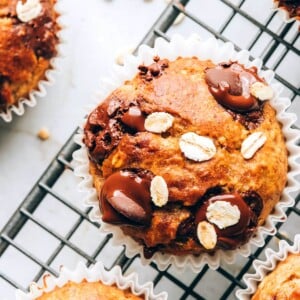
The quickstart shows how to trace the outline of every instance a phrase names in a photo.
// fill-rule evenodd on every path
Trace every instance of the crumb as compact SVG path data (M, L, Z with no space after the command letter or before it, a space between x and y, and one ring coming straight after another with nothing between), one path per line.
M46 128L45 127L41 128L38 132L37 135L40 140L47 140L50 136L49 130Z

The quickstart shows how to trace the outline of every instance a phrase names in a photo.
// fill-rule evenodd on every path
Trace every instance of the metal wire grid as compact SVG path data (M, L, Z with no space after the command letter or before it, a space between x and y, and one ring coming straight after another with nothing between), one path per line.
M65 184L64 173L72 174L72 153L78 148L73 139L76 130L60 151L2 230L0 236L0 280L11 287L26 290L30 281L39 281L43 274L47 272L57 275L58 266L54 263L63 251L67 248L86 261L87 265L93 264L99 259L107 258L111 254L103 255L105 251L110 253L110 235L102 237L98 243L97 232L92 236L96 241L93 251L86 250L84 244L78 244L74 239L77 231L84 223L96 229L99 225L91 223L88 216L89 211L82 209L64 194L56 190L57 182L61 181ZM290 244L295 232L295 224L299 224L300 216L300 192L295 195L295 206L286 210L288 222L277 224L278 231L275 237L267 236L266 241L266 246L256 249L248 258L244 258L233 265L220 267L216 272L211 271L206 265L199 274L188 273L178 274L172 267L163 272L159 271L153 262L149 267L145 267L145 274L153 274L152 279L157 291L166 290L173 296L169 299L234 299L234 293L237 288L244 287L242 279L243 275L250 270L253 260L260 256L268 244L276 248L276 239L286 239ZM251 51L261 36L267 34L272 38L261 55L264 65L268 64L274 52L280 45L285 47L272 67L275 72L288 54L292 53L299 57L299 33L294 23L284 24L275 32L268 27L277 14L271 14L264 23L258 21L243 9L247 1L229 1L225 0L217 1L230 8L231 12L220 28L216 29L200 19L195 12L189 11L189 3L194 1L183 0L169 4L141 42L146 44L153 45L155 38L159 36L169 40L167 32L176 31L172 25L178 15L182 13L195 24L195 30L200 27L224 42L228 41L226 34L226 29L237 16L242 17L257 27L258 32L247 48ZM62 233L37 214L38 209L46 202L47 197L58 202L75 216L74 221L70 227ZM31 249L23 244L21 236L28 223L35 225L57 241L56 246L49 250L49 253L42 258ZM10 274L1 261L10 250L18 255L33 263L37 266L26 282L19 281L17 274ZM106 266L108 268L119 264L124 272L129 271L139 264L139 257L128 259L124 254L122 246L120 250ZM275 77L285 88L293 102L299 96L299 90L296 85L277 73ZM43 242L38 235L32 241ZM217 286L221 286L221 291L217 291ZM15 262L15 255L10 260ZM235 48L240 49L237 42ZM288 35L290 40L285 40ZM290 231L287 235L285 230ZM232 2L239 2L237 5Z

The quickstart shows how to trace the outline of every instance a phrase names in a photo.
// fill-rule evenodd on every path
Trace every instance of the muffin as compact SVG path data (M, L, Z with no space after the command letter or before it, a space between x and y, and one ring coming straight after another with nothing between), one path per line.
M59 25L57 21L58 15L54 8L57 0L29 0L25 1L15 0L1 0L0 3L0 97L0 113L6 112L11 107L18 104L21 99L29 98L31 91L39 89L38 85L40 81L46 79L45 71L51 68L51 59L57 55L57 50L58 38L57 34L60 29Z
M279 248L276 252L271 249L266 249L265 253L267 258L263 261L259 260L255 260L253 264L256 273L246 274L243 278L246 284L246 288L238 290L236 294L237 298L241 300L251 299L255 300L264 299L275 299L282 300L286 299L293 300L300 299L300 236L299 234L295 236L293 244L289 245L286 241L282 240L279 243Z
M300 299L300 253L295 254L289 254L287 258L283 261L279 262L275 269L271 273L267 275L259 285L257 290L251 299L255 300L272 299L284 299L295 300Z
M116 299L123 300L140 300L145 299L144 297L136 296L132 294L129 290L120 290L115 286L107 286L99 282L88 282L84 281L79 283L69 282L62 287L54 289L54 290L48 293L44 293L39 297L35 300L53 300L57 299L72 300L78 299L79 300L101 299L112 300Z
M142 285L138 284L137 274L133 273L123 277L120 267L116 266L107 272L101 262L98 263L88 268L82 263L79 263L75 269L76 270L71 271L64 267L62 268L58 277L57 278L50 275L45 275L41 285L34 283L31 284L29 293L24 293L18 290L16 294L16 300L50 300L54 299L73 300L98 300L102 299L111 300L115 299L126 300L164 300L167 298L167 294L163 292L159 294L154 294L153 289L153 284L148 282Z
M113 245L125 244L126 255L131 257L139 253L144 264L154 261L162 271L171 263L180 269L189 267L197 273L207 262L212 269L217 269L221 262L232 263L238 254L248 256L251 251L251 245L260 246L264 244L264 235L276 232L274 221L285 221L284 207L293 205L294 201L290 194L298 188L293 176L300 170L297 161L300 149L295 145L300 132L289 127L296 120L294 115L283 112L289 104L288 99L280 97L277 86L268 84L273 76L271 71L259 71L260 60L249 61L247 51L235 52L231 43L220 45L213 38L202 42L196 37L185 39L180 36L174 36L170 43L158 38L153 49L145 46L140 47L137 57L130 56L125 59L125 65L117 70L108 85L104 80L101 95L102 101L89 115L75 141L82 146L74 155L76 175L83 178L79 188L86 193L85 204L93 208L90 214L90 220L101 223L101 233L113 233ZM286 159L289 152L289 165Z
M202 61L195 57L179 57L173 61L156 57L151 65L140 65L138 74L113 92L89 115L84 130L84 142L89 152L90 169L98 196L103 221L120 227L126 235L130 236L144 247L144 255L149 258L156 251L178 255L192 254L196 255L221 249L235 249L247 242L257 227L263 223L278 201L286 183L287 173L287 153L282 132L275 111L267 100L272 98L272 89L257 74L256 68L248 68L236 62L229 62L217 65L208 60Z
M287 21L288 20L292 20L293 19L300 20L300 1L298 0L274 0L275 6L281 10L285 12Z

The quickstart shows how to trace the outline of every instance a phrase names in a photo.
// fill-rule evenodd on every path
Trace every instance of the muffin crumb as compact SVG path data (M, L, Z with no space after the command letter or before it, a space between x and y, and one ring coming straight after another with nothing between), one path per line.
M37 136L38 138L43 141L48 140L50 136L50 132L49 131L46 127L43 127L38 131Z

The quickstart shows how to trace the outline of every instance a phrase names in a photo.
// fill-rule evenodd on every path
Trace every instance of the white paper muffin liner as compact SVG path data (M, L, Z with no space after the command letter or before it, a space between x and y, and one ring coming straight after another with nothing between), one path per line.
M269 248L267 248L265 252L266 258L264 261L260 260L256 260L252 263L256 273L250 274L245 274L243 278L247 288L237 290L236 295L238 299L243 300L250 299L252 295L256 292L258 285L264 278L267 274L274 270L277 265L280 261L284 261L287 257L289 253L300 253L300 234L296 234L293 245L289 245L286 241L280 240L279 244L279 248L277 252Z
M117 65L111 78L102 81L100 92L95 103L90 106L89 113L99 103L99 99L103 100L116 88L123 84L125 80L132 79L137 73L137 67L141 64L152 64L153 56L157 55L161 58L167 58L172 61L179 56L195 56L202 60L210 59L215 63L225 62L230 60L239 62L247 67L256 66L259 71L259 76L263 77L272 87L274 91L274 96L271 103L277 112L277 118L282 124L282 128L286 141L286 145L289 152L289 169L287 186L284 190L280 201L276 206L273 213L267 219L264 226L260 226L248 243L235 250L217 250L213 255L205 253L198 256L191 255L179 256L157 252L150 259L146 259L143 254L143 247L128 236L124 235L121 229L117 226L102 222L99 207L96 190L93 186L93 179L89 172L89 160L86 148L82 141L83 135L83 129L74 139L81 147L74 155L75 174L82 179L79 185L79 190L85 193L84 201L85 205L92 208L90 219L101 224L100 232L113 234L112 245L126 245L126 255L130 258L140 253L142 264L148 264L153 260L160 270L164 270L171 264L181 270L189 267L195 272L199 272L206 263L210 268L217 269L223 261L232 264L238 254L247 257L251 252L251 245L263 246L265 242L264 235L272 235L276 233L275 222L283 222L287 219L283 209L294 204L294 199L290 194L297 190L298 185L295 176L300 173L299 159L300 153L296 143L300 136L299 130L290 128L297 119L295 114L284 112L290 104L289 98L280 97L281 86L271 83L274 76L272 70L261 71L262 61L258 59L249 61L249 52L244 50L236 52L232 43L221 44L213 38L203 41L196 34L186 39L179 35L174 35L169 43L160 37L156 40L154 48L143 45L139 48L137 56L128 55L125 59L123 68Z
M128 275L124 276L119 266L115 266L110 271L106 271L102 263L98 262L94 265L88 268L87 268L83 262L79 262L75 269L72 271L62 266L58 278L48 274L44 276L42 285L36 283L32 283L28 293L18 290L16 292L16 300L33 300L38 298L44 293L48 293L58 288L63 286L68 282L72 282L79 283L85 280L88 282L101 282L105 285L110 286L115 284L120 290L130 289L133 295L144 296L146 300L167 300L167 292L162 292L155 295L153 288L153 282L148 282L141 285L138 281L138 277L137 273L132 273Z
M274 11L278 11L280 15L285 23L289 23L295 21L295 20L300 21L300 17L290 17L290 15L288 11L283 7L279 7L279 2L278 0L274 0L274 2L273 7Z
M56 74L60 69L61 60L63 59L64 55L64 46L66 43L65 35L66 29L66 23L64 19L65 12L61 8L62 2L66 0L59 0L55 5L55 10L58 15L56 21L60 27L60 30L56 34L58 38L58 42L56 46L57 53L55 57L51 58L50 63L49 69L45 73L43 79L39 81L37 87L29 93L28 97L19 99L17 103L8 107L5 112L0 112L0 117L6 122L11 122L14 114L21 116L25 113L26 107L35 107L39 98L44 98L47 94L47 88L55 83L55 78Z

